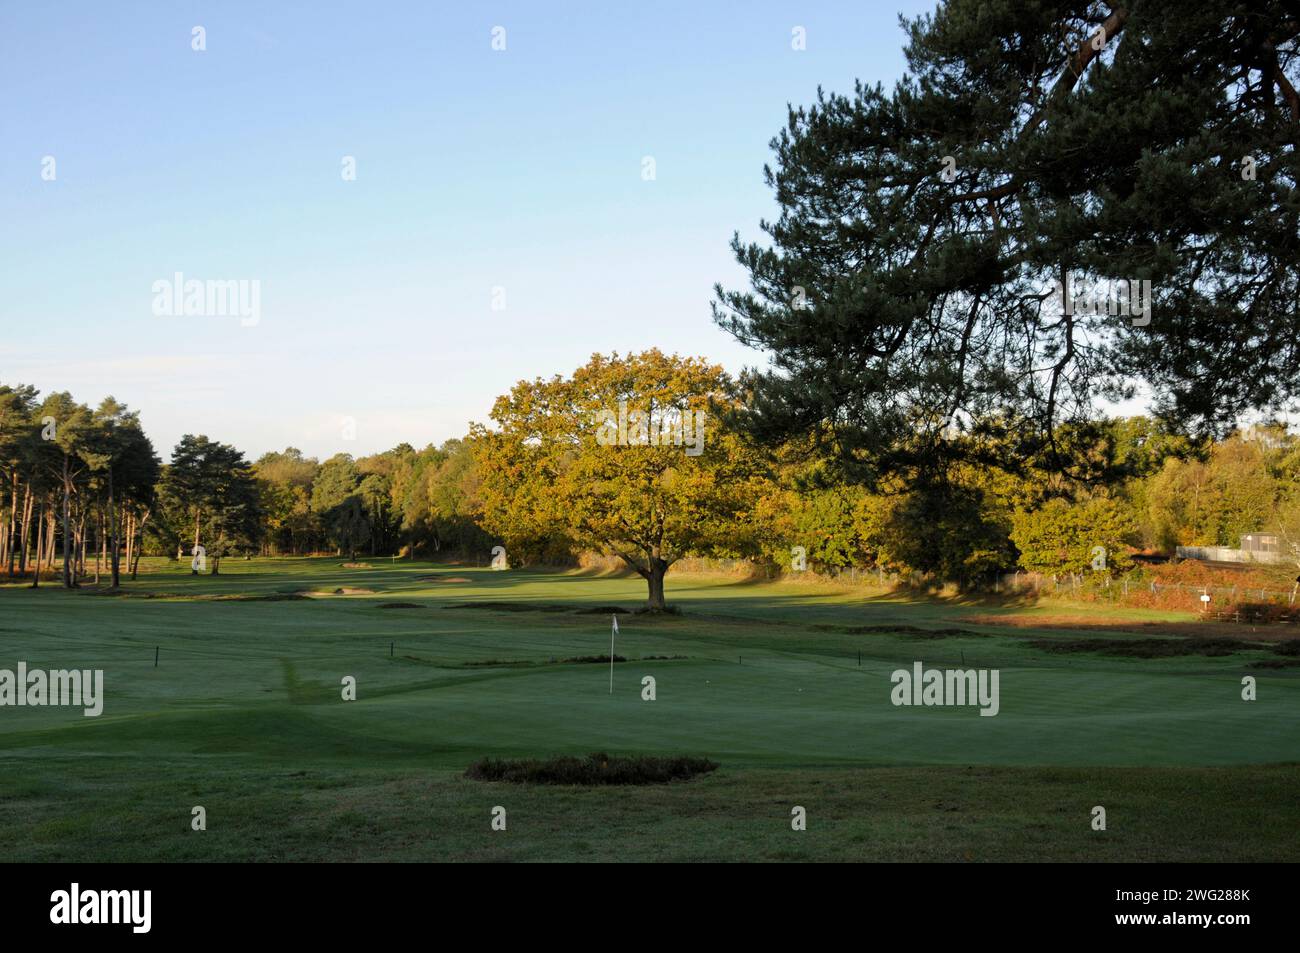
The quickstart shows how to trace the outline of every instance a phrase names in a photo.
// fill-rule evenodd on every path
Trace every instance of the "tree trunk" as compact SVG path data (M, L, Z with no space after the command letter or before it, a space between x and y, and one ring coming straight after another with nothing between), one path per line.
M19 568L19 575L25 575L27 566L31 534L31 518L34 502L30 483L28 483L25 490L22 521L23 527L21 538L21 560Z
M69 456L65 453L63 459L62 541L62 575L64 588L72 588L71 543L70 524L70 508L71 480L69 470Z
M36 525L35 560L33 566L33 578L31 588L39 588L39 577L41 570L43 553L42 546L45 529L45 504L42 500L41 508Z
M104 530L104 517L102 504L98 508L96 524L97 544L94 580L97 587L100 582L100 578L106 555L106 544Z
M150 516L150 510L146 508L141 518L138 522L137 529L139 533L139 541L134 551L131 567L131 577L133 581L137 578L138 566L143 546L143 538L144 528Z
M78 521L78 541L77 572L78 580L86 575L87 536L86 531L86 514L82 506Z
M12 492L10 522L8 534L7 563L9 577L13 577L15 552L18 491L19 479L16 465L12 478Z
M55 571L56 548L55 544L57 532L56 527L57 516L55 506L51 505L47 513L46 542L46 569L53 575Z
M125 565L129 568L131 564L132 560L135 529L135 518L134 509L128 506L123 506L126 514L125 543Z
M113 473L111 466L108 470L108 513L111 530L110 549L110 588L115 590L120 587L120 530L121 520L115 504Z
M647 608L652 611L664 611L666 607L664 588L664 580L669 563L658 557L650 557L649 562L649 570L643 575L648 584L648 593Z

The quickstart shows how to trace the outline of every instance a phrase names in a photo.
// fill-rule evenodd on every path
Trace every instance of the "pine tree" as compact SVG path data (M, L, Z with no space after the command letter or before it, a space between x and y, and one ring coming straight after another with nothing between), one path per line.
M790 109L788 126L772 143L777 163L766 171L782 214L763 226L771 246L732 242L752 281L751 292L716 290L715 319L741 341L771 354L772 369L752 372L756 432L773 439L814 433L858 479L871 483L885 475L941 471L954 460L997 456L1068 471L1072 458L1058 440L1061 425L1096 419L1097 400L1126 397L1145 384L1162 424L1194 436L1222 435L1251 409L1276 410L1300 393L1300 162L1297 158L1300 7L1282 0L1207 4L1197 0L1132 0L1126 3L948 0L933 15L905 23L909 73L891 92L859 83L851 95L821 93L811 106ZM1054 281L1110 288L1150 281L1149 312L1074 314Z

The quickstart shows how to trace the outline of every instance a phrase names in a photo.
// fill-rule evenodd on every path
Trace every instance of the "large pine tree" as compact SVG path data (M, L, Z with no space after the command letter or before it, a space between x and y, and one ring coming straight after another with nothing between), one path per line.
M855 475L869 482L886 473L934 474L952 460L991 454L1066 468L1072 463L1057 439L1062 424L1094 417L1098 400L1144 391L1169 425L1195 434L1221 433L1250 410L1277 410L1300 394L1300 356L1297 44L1300 4L1281 0L1131 0L1121 3L1032 0L948 0L931 16L905 23L909 73L891 92L859 84L851 96L823 94L809 107L792 108L767 173L782 213L763 225L771 243L732 243L754 286L747 292L719 290L714 318L739 339L770 354L772 367L752 373L758 430L775 438L808 433L821 436ZM1149 322L1123 314L1069 314L1051 285L1065 276L1077 284L1150 280L1153 299Z

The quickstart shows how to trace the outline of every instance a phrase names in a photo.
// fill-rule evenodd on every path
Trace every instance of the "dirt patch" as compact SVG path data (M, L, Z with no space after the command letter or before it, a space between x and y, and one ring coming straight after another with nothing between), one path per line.
M592 656L581 656L561 658L552 658L547 662L533 662L522 660L507 660L495 659L472 661L462 663L464 667L518 666L523 665L562 664L607 664L611 661L609 655L596 655ZM615 663L622 663L628 660L624 657L615 653L613 659Z
M217 598L235 601L262 601L266 602L295 601L306 599L310 597L302 592L276 592L259 595L242 595L226 596Z
M82 595L105 597L136 598L150 599L155 598L166 598L168 594L141 590L136 590L80 587L73 592Z
M430 582L453 583L468 583L473 581L469 577L461 576L454 576L438 574L431 574L414 577L415 581Z
M508 612L573 612L575 607L551 604L490 602L476 602L450 605L445 608L452 609L469 609Z
M827 624L819 624L812 627L818 630L856 635L870 634L902 635L909 638L927 640L954 637L983 638L987 635L967 629L951 627L945 628L925 628L902 624L879 624L850 626Z
M510 760L487 758L471 764L464 776L474 780L497 782L595 786L660 784L686 780L717 770L718 764L707 759L691 757L612 757L602 752L589 755L585 758L559 757L543 760Z
M357 587L338 587L328 592L320 591L317 595L342 595L346 596L353 595L358 595L375 594L375 590L367 588Z
M1113 639L1090 638L1086 639L1033 639L1028 644L1033 648L1055 653L1092 653L1116 656L1147 659L1199 655L1213 657L1221 657L1257 647L1241 640L1222 638L1206 638Z
M562 658L552 657L545 662L539 661L500 659L474 660L462 663L460 667L530 667L563 664L610 664L610 655L595 655L593 656L579 656ZM690 657L683 655L652 655L640 657L637 661L651 661L684 660ZM628 659L616 653L613 658L615 663L626 663Z
M1015 628L1024 628L1046 630L1090 630L1100 632L1203 638L1231 638L1254 642L1276 642L1300 639L1300 627L1276 625L1259 625L1195 621L1159 621L1106 619L1088 615L1063 613L1032 616L1007 616L986 614L964 615L960 618L969 624Z
M347 562L341 564L341 568L350 569L370 569L374 567L370 564L365 562Z

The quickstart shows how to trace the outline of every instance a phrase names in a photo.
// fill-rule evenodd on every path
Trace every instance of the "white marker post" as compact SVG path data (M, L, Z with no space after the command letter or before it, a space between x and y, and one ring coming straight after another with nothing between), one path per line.
M614 636L619 632L616 615L612 615L611 643L610 654L610 670L609 693L612 694L614 667Z

